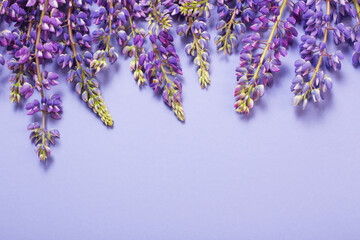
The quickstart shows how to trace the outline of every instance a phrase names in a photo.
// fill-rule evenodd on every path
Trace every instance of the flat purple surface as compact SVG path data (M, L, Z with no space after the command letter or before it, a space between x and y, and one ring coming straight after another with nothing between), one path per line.
M129 61L121 60L100 77L103 96L115 121L114 129L107 129L78 97L70 85L63 81L54 91L63 95L64 112L62 121L47 123L61 131L61 140L53 150L53 157L46 166L39 163L29 140L26 128L31 119L24 110L8 103L7 71L3 69L0 74L0 132L0 240L50 240L55 239L78 240L116 239L133 240L244 240L277 240L281 239L302 240L347 240L360 239L360 92L360 71L351 66L350 49L346 55L341 73L331 73L334 83L333 93L321 104L309 104L306 112L292 107L292 95L289 89L293 73L292 61L299 56L295 47L284 62L281 73L276 75L275 83L255 105L253 113L246 117L236 114L233 108L233 90L236 84L234 70L238 63L237 53L230 57L216 56L212 42L211 87L205 91L200 89L193 64L183 53L183 44L177 42L184 72L183 95L186 123L182 124L149 87L138 89L128 68Z

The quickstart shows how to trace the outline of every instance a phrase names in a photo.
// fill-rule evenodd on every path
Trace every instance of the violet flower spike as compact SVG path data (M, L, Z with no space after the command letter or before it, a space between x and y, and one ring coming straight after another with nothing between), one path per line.
M179 64L179 57L173 44L173 37L169 32L169 30L172 25L172 20L169 13L173 6L175 6L172 1L167 1L163 3L159 0L142 0L141 2L145 10L145 12L149 14L147 21L149 21L149 38L152 48L147 54L145 66L145 75L150 85L156 93L161 92L164 102L171 107L177 118L181 121L185 120L184 112L181 100L181 95L182 87L177 75L182 75L182 70Z
M146 57L146 55L144 47L146 31L135 23L134 20L144 18L145 14L140 4L132 0L131 1L127 1L124 7L128 14L127 18L124 17L124 21L122 23L122 28L118 31L119 39L119 44L124 47L122 53L133 59L130 63L130 68L133 73L134 78L138 85L139 86L144 86L146 82L144 65Z
M321 66L325 63L326 67L335 71L341 70L341 61L344 57L342 52L338 49L334 54L329 53L327 46L329 31L334 30L334 40L336 44L347 41L352 41L356 40L352 36L351 30L343 24L339 22L339 14L336 9L341 9L342 15L351 14L345 10L350 6L348 1L334 1L326 0L326 11L324 14L322 7L322 1L307 1L303 16L304 22L305 34L301 38L302 43L299 46L302 59L295 61L295 71L296 77L292 80L291 90L295 96L293 102L296 107L302 104L303 109L305 109L310 98L314 102L318 102L324 99L326 92L332 89L332 79L321 70ZM331 25L335 23L336 27Z
M31 54L29 47L30 47L30 35L34 19L34 15L26 15L25 10L16 3L9 5L7 1L1 2L1 11L4 15L4 20L10 23L13 22L22 27L16 27L13 31L5 30L0 33L0 46L7 48L8 54L13 57L9 60L8 67L12 72L8 81L11 83L10 92L10 99L12 103L19 103L24 96L21 92L21 89L25 83L29 83L32 77L32 74L27 74L29 69L32 73L32 67L29 61ZM5 64L5 59L1 59L2 64ZM27 94L26 99L32 95Z
M144 65L146 57L146 53L144 48L143 45L145 41L145 30L142 28L137 27L137 26L129 17L130 21L130 27L131 31L130 35L133 40L133 44L129 45L124 48L123 53L128 55L129 57L133 56L134 60L130 62L130 68L133 72L134 77L135 81L137 81L138 86L142 86L145 85L146 81L145 75L144 71L145 71Z
M99 49L94 55L98 57L91 63L94 67L103 65L107 67L107 63L106 58L109 58L111 63L116 62L118 55L110 41L113 34L116 37L117 41L122 48L123 46L123 54L132 57L134 54L134 59L130 64L130 68L134 73L134 77L138 84L140 86L145 84L146 80L144 76L144 66L143 66L145 54L143 47L145 30L137 27L132 18L137 18L146 17L139 3L133 0L117 1L111 0L107 1L101 0L94 0L98 5L101 8L93 13L94 23L101 28L96 30L93 33L94 42L99 43ZM128 44L131 38L133 39L132 44Z
M93 41L98 44L98 49L94 54L94 59L91 63L91 68L96 69L96 74L101 70L106 70L108 66L107 58L111 64L118 60L118 54L115 49L111 44L111 38L114 33L114 28L116 27L114 23L116 11L114 4L121 4L113 0L93 0L100 8L92 13L92 17L94 21L94 24L99 26L99 28L92 32L93 37Z
M210 17L210 11L214 6L208 2L210 1L184 1L180 3L180 13L184 16L186 20L186 24L179 25L177 28L177 34L181 36L185 35L189 35L192 37L193 41L185 46L185 52L189 55L195 57L193 61L195 65L199 67L197 73L199 78L199 82L202 88L206 88L210 83L210 76L209 72L210 64L209 60L210 60L208 48L208 44L210 39L210 35L207 31L206 21L203 16Z
M280 60L281 56L285 57L287 54L286 48L292 43L293 38L297 36L297 32L293 25L296 21L294 14L296 15L292 10L291 15L285 21L281 20L286 6L294 10L295 6L290 6L287 0L283 0L280 5L276 2L269 0L258 2L259 16L253 20L253 24L250 29L257 32L244 37L242 41L244 45L240 55L240 65L236 70L238 84L234 93L236 100L234 107L238 113L248 114L253 107L255 101L259 99L264 93L265 86L271 86L273 81L273 74L280 71L281 62ZM271 32L266 42L262 41L260 33L257 31L262 27L267 27L271 25ZM256 54L257 49L262 49L262 53Z
M62 68L68 67L69 69L67 76L68 82L75 82L75 90L93 111L95 113L99 116L104 124L108 126L113 126L113 120L100 93L99 82L95 79L97 72L105 66L96 66L92 65L97 57L101 57L99 52L93 54L89 51L92 44L92 39L89 33L89 27L91 24L90 16L91 14L88 5L92 3L92 0L89 0L84 2L71 0L67 5L68 9L67 13L66 26L64 26L63 42L61 45L61 51L57 61ZM67 48L70 49L70 54L65 53ZM85 51L81 52L83 48Z
M229 4L235 2L231 0L217 0L217 12L221 19L216 25L216 30L218 31L218 35L216 36L214 41L218 48L218 52L224 52L224 54L231 54L233 50L238 44L240 35L246 32L246 28L245 24L252 22L255 16L256 10L256 1L250 0L236 0L233 8L229 8Z
M21 71L26 71L28 75L33 76L33 84L25 82L21 88L21 92L27 99L33 92L33 87L41 93L41 101L35 100L27 104L26 107L30 116L40 111L42 115L42 124L34 123L29 125L28 130L31 131L30 137L34 142L36 146L36 152L41 162L44 161L50 156L51 150L50 145L55 145L55 138L59 138L60 134L58 130L48 130L46 124L46 116L50 116L55 119L60 119L62 111L61 100L59 95L51 95L49 99L45 95L45 90L50 90L52 86L57 85L58 76L56 73L44 71L41 73L40 66L56 56L58 49L58 45L51 40L51 34L57 34L56 27L62 23L63 13L58 10L59 4L64 4L63 0L52 1L46 0L35 7L34 1L28 0L26 6L19 6L17 7L29 8L33 9L35 14L40 14L39 18L33 18L28 26L25 44L30 47L25 46L15 53L14 55L20 65ZM11 64L9 64L10 69L17 69ZM33 25L36 31L31 35ZM28 58L28 64L21 59ZM30 50L30 56L28 54Z
M64 0L52 1L44 1L39 4L34 1L1 1L0 6L0 13L5 21L9 23L14 23L14 27L13 31L5 30L0 34L0 45L7 48L8 54L13 57L8 61L8 67L12 72L9 79L11 84L10 91L10 100L17 103L21 101L23 96L26 99L31 97L36 90L40 91L41 99L41 104L37 99L25 105L29 115L40 113L42 114L42 124L34 123L27 129L31 131L30 138L33 139L36 146L36 152L40 160L44 162L50 155L51 151L50 146L55 144L55 139L60 137L58 130L47 130L46 121L47 116L57 119L61 118L62 109L60 96L53 95L48 99L45 95L45 90L50 90L52 86L57 85L58 74L41 70L41 65L45 65L47 61L53 59L57 53L58 48L57 43L51 40L52 36L57 33L56 26L62 23L62 16L57 8L59 4L63 4ZM0 63L5 63L2 59Z
M140 3L139 3L143 10L146 15L146 19L144 19L148 22L149 30L153 31L152 32L152 33L159 34L160 31L169 31L173 25L173 20L170 14L174 14L172 10L173 10L174 6L176 10L176 5L175 5L173 0L166 1L154 0L140 0Z

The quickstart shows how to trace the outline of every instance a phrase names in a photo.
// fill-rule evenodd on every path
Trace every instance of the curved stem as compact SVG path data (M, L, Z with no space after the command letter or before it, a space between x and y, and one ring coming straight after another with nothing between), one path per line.
M172 81L170 81L167 75L168 73L164 67L163 64L167 64L163 61L161 61L161 65L160 68L162 72L165 79L166 83L170 83L172 86ZM153 45L152 43L153 52L155 53L156 58L160 60L161 59L158 52L158 48L157 50Z
M107 43L105 51L108 51L110 46L110 42L112 29L112 23L113 15L111 14L109 14L108 19L109 35L107 37ZM113 0L108 1L110 2L109 9L112 9L113 7Z
M310 81L309 82L310 89L312 88L312 84L316 77L321 65L323 57L325 53L325 49L324 49L321 54L318 61L317 65ZM329 26L329 23L327 23L327 26L325 30L323 42L325 43L327 42ZM330 0L327 0L327 3L326 12L329 16L330 14L330 9L331 11L330 4ZM356 1L358 0L354 0Z
M203 57L202 56L203 50L199 45L199 40L195 33L191 29L192 35L194 39L194 42L197 54L199 58L200 64L200 68L202 69L206 69L206 68ZM189 28L192 29L191 28L193 24L193 18L190 17L189 20ZM207 86L205 85L210 83L209 82L201 82L201 87L203 88Z
M199 44L198 40L199 42L199 40L194 32L192 30L192 33L194 40L196 50L199 57L200 63L201 63L201 67L204 67L205 66L204 61L201 54L203 50L200 48Z
M44 5L45 5L44 9L42 10L41 15L38 26L37 27L37 36L35 44L35 55L36 67L38 78L40 85L40 87L41 97L44 98L44 93L42 81L41 76L39 59L37 55L38 51L37 47L40 41L41 31L42 22L43 18L45 15L46 10L48 6L48 0L46 0ZM42 113L42 129L43 133L42 138L42 144L45 144L45 136L44 132L46 124L45 119L45 110L43 110Z
M88 90L89 95L94 99L95 104L101 108L103 109L101 110L97 109L97 107L93 108L93 106L88 106L93 109L96 114L98 114L105 125L112 126L113 124L112 120L104 103L101 97L100 98L96 98L96 93L95 95L93 91L89 91L93 88L91 81L92 80L85 75L87 75L86 71L82 65L81 62L78 61L76 57L78 54L76 48L76 43L74 39L73 33L74 29L71 26L71 22L70 17L72 13L74 4L73 3L74 0L72 0L72 4L70 8L69 6L67 20L68 31L73 57L74 58L76 63L76 67L81 70L81 81L80 81L83 87ZM95 111L94 109L96 109L96 113ZM86 77L86 82L85 80ZM99 95L100 97L100 92Z
M30 20L29 23L27 34L26 42L27 41L30 39L32 26L33 25L33 21ZM37 1L35 5L34 5L32 10L36 9L38 4L38 3Z
M30 37L32 26L33 22L32 24L32 21L30 21L28 29L26 41L28 41Z
M71 16L73 8L73 0L72 1L71 7L68 8L68 14L67 18L68 32L70 40L70 43L73 54L73 56L78 67L81 68L81 64L78 61L76 57L77 57L76 44L74 40L73 34L73 30L71 26L70 16Z
M83 73L85 71L82 67L78 60L77 59L77 55L76 44L73 35L73 30L71 26L70 16L71 16L73 8L74 2L73 4L73 0L72 0L72 4L70 8L69 6L67 20L68 30L69 38L74 60L75 60L77 67L82 70Z
M155 1L155 3L152 3L153 7L153 9L152 13L156 21L160 24L161 24L161 22L158 15L157 10L158 1Z
M263 52L261 56L260 61L256 70L254 74L255 83L256 85L256 80L257 78L266 55L267 51L268 51L276 30L281 19L281 17L283 13L288 0L283 0L280 10L280 12L278 16L276 21L273 26L270 35L266 44Z
M170 84L172 88L173 86L174 88L174 82L173 82L169 79L167 74L169 73L164 67L163 65L165 64L166 66L170 68L166 62L161 61L160 69L166 82L165 87L169 92L170 93L171 91L172 90L168 88L167 84ZM170 105L175 114L180 121L185 121L185 116L184 118L183 110L178 111L174 105ZM152 48L154 52L157 59L160 59L159 52L158 52L159 50L155 48L153 44L152 43ZM170 70L170 74L172 74L174 75L171 69ZM181 107L181 103L179 103L180 105Z
M236 14L236 10L235 8L237 7L235 7L232 13L231 18L227 24L228 25L226 31L225 35L224 36L224 53L226 56L227 52L227 47L228 41L228 37L231 31L230 32L231 27L234 23L235 18ZM238 0L239 3L242 0ZM229 53L230 55L230 52Z

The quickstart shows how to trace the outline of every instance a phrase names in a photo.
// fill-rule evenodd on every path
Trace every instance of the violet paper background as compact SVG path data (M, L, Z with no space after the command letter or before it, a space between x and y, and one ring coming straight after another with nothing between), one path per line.
M341 73L331 73L334 83L332 92L322 104L309 103L306 112L293 107L290 86L294 73L293 61L299 57L297 47L292 47L272 87L267 89L248 117L235 114L233 92L236 85L235 69L239 62L237 52L231 56L216 55L215 46L211 40L211 85L208 90L201 90L197 81L196 68L183 52L184 44L180 39L176 43L184 73L183 94L186 124L180 123L168 107L147 87L139 90L129 70L129 61L119 61L100 76L102 93L115 122L114 129L106 128L79 98L70 85L63 81L54 90L63 96L64 113L61 121L47 122L61 131L61 140L52 150L52 157L45 167L39 163L28 137L27 126L32 120L23 109L10 104L8 98L8 72L4 67L0 71L0 133L0 239L18 240L85 239L184 240L286 239L303 240L360 239L360 125L360 70L351 66L351 50L346 50Z

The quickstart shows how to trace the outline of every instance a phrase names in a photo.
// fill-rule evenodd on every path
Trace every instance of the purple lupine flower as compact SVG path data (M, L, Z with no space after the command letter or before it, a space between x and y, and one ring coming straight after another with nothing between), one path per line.
M233 50L238 44L240 35L244 33L246 29L245 24L251 23L254 19L257 8L256 1L250 0L243 1L237 0L235 4L231 9L232 1L226 0L217 0L217 12L221 19L216 25L216 30L218 31L218 35L215 38L215 42L218 48L218 52L223 52L226 54L231 54ZM253 24L250 28L255 28ZM258 25L257 29L261 28Z
M210 76L209 71L210 65L209 60L208 43L210 39L210 34L206 31L207 29L206 20L202 17L210 17L210 11L214 6L208 1L181 1L179 8L180 13L184 16L186 20L186 24L179 25L177 28L177 34L181 36L188 35L192 37L193 41L185 46L185 52L189 55L195 57L193 61L195 65L199 67L197 73L199 77L199 81L202 88L206 88L210 83Z
M146 31L135 23L135 19L136 20L140 18L145 18L145 13L143 10L140 2L138 3L134 1L124 1L123 10L120 14L120 24L126 28L118 32L119 37L119 44L124 47L122 53L133 59L130 63L130 68L133 73L134 78L139 87L145 85L146 81L144 70L144 64L146 56L144 47Z
M308 100L312 99L315 103L325 98L325 93L332 88L332 80L324 71L321 66L325 65L328 68L336 71L341 69L341 61L344 57L342 52L338 50L332 53L328 50L328 39L329 31L333 30L334 43L339 44L348 41L352 44L355 40L355 35L352 28L347 26L339 20L349 15L354 15L349 3L347 0L341 1L332 1L328 0L323 2L319 1L308 1L301 4L306 8L303 10L304 28L305 33L301 38L301 42L299 45L301 59L295 62L295 71L296 77L292 80L291 90L295 95L293 104L296 106L302 104L303 109L307 106Z
M100 8L92 13L93 22L100 28L93 32L93 39L95 43L98 43L98 53L100 50L102 57L100 58L95 58L92 66L95 68L106 69L108 65L106 62L106 58L109 59L110 63L114 63L118 58L118 54L115 49L111 44L111 38L113 35L118 38L118 42L122 45L125 40L123 35L117 30L127 22L129 17L129 12L124 6L123 1L117 1L111 0L107 1L99 0L94 0L99 7Z
M280 70L281 62L281 57L285 57L287 54L286 48L293 42L293 38L297 36L297 32L294 26L297 20L297 16L295 12L291 11L290 15L286 20L282 20L284 10L287 4L287 0L283 0L280 6L278 2L267 0L256 3L251 3L252 8L259 9L258 14L253 20L250 29L256 32L246 36L242 39L243 49L240 53L240 64L236 71L238 84L235 90L234 95L236 99L234 106L239 113L248 114L254 105L254 102L258 100L264 93L265 86L271 86L273 82L273 75ZM262 41L261 36L257 31L263 27L272 29L267 41ZM259 53L256 51L261 50ZM293 9L297 6L296 4Z
M140 2L142 7L144 8L144 12L148 14L147 20L149 23L149 37L152 48L147 54L146 62L144 66L146 79L147 79L150 85L154 90L154 92L161 92L164 102L171 107L173 111L180 121L184 121L185 119L184 112L181 100L181 92L182 88L177 75L182 75L182 70L179 64L179 57L176 52L175 48L173 44L174 38L169 32L169 31L172 26L171 10L174 3L173 1L162 2L158 0L151 1L147 0L141 0Z
M60 96L56 94L55 94L45 101L46 105L45 105L43 110L47 112L53 119L61 119L62 109L61 103L62 104Z
M93 39L90 35L89 27L91 26L91 12L88 4L92 4L92 0L88 0L86 1L82 1L68 2L67 7L69 9L67 12L67 25L63 27L63 42L60 46L61 52L58 57L57 62L62 68L67 68L68 71L67 76L67 82L74 82L76 92L80 95L82 100L101 118L105 125L112 126L113 124L113 120L100 93L99 82L95 79L96 75L101 69L105 69L107 66L106 59L104 62L105 51L103 50L98 51L94 54L90 52L91 46ZM56 75L50 75L45 79L49 79L49 84L56 83ZM100 11L94 11L95 17L100 17L99 14L105 14L104 9L100 7ZM117 55L112 47L106 54L113 56ZM52 110L51 115L54 119L59 117L58 112ZM94 37L98 34L103 34L102 29L94 31ZM98 4L106 4L102 1L98 1Z
M9 79L11 86L10 88L11 92L10 96L11 102L20 102L23 96L26 99L32 97L37 89L41 96L41 101L35 99L26 104L25 108L30 116L38 113L42 114L43 121L42 125L35 123L29 125L28 130L31 131L30 136L34 141L40 161L45 161L50 153L50 144L54 144L54 137L59 137L58 131L54 136L48 133L45 120L48 115L58 119L62 110L59 104L62 104L58 95L56 101L51 97L49 101L52 104L44 108L44 101L47 102L45 90L49 90L51 85L57 85L58 74L50 73L44 70L42 72L42 66L45 67L48 60L53 60L58 52L58 43L52 40L61 34L59 27L63 22L65 14L57 8L66 2L62 0L36 1L29 0L27 1L10 1L2 2L0 13L4 15L4 20L15 25L13 31L5 30L0 33L0 45L6 48L8 53L11 57L8 63L8 68L12 72ZM41 24L40 28L37 27Z
M19 64L23 64L27 62L28 62L30 55L29 48L25 46L23 47L17 51L16 52L14 56L17 58L18 58L18 62Z
M23 86L22 86L20 91L21 95L22 95L27 99L33 95L34 91L34 89L30 83L26 82L25 82Z
M28 115L32 115L40 111L40 104L38 100L35 100L31 102L26 104L25 109L28 110L28 114L27 112Z

